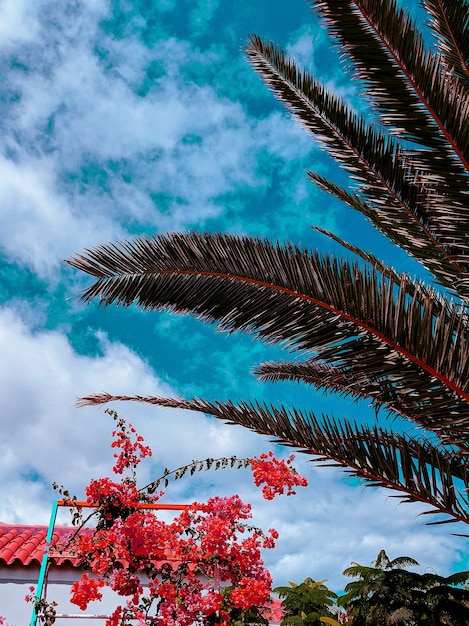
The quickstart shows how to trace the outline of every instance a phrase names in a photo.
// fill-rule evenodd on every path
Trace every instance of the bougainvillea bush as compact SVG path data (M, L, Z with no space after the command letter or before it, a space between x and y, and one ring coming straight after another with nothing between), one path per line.
M122 626L132 623L140 626L157 622L166 626L188 626L195 623L219 625L268 622L262 617L262 610L270 601L272 579L262 560L261 549L273 549L279 533L272 528L265 532L250 524L251 506L242 502L238 495L211 498L205 503L196 502L187 506L170 521L161 520L154 509L164 493L157 490L161 480L168 485L168 476L181 477L187 468L179 468L176 473L166 470L162 478L141 489L137 487L137 467L143 458L151 456L152 452L132 425L121 419L114 411L106 411L114 417L116 424L111 445L115 450L114 478L93 479L86 488L86 504L93 512L84 519L84 507L78 506L75 498L70 498L75 528L65 544L53 546L54 550L71 550L81 562L86 572L73 584L71 602L86 611L89 602L101 599L104 586L111 588L123 600L107 621L105 626ZM282 493L294 494L296 486L306 486L307 482L292 466L293 456L286 460L278 460L270 453L251 459L235 459L237 467L251 467L256 486L262 487L263 496L269 500ZM190 472L212 465L214 460L191 463ZM215 467L234 465L234 458L215 460ZM62 495L68 499L69 493L58 487ZM94 520L93 528L89 528L90 518ZM33 600L37 603L44 601L34 596Z

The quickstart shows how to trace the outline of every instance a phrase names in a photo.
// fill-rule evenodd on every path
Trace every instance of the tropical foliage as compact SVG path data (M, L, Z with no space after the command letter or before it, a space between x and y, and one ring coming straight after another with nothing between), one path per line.
M414 626L467 626L469 622L469 590L466 585L469 578L469 571L461 571L445 578L434 572L418 573L408 569L419 565L412 557L402 556L391 560L382 549L370 567L354 563L342 573L354 580L345 585L345 593L339 597L325 585L325 581L318 581L308 578L300 584L290 582L289 586L279 587L273 590L281 597L284 616L280 626L296 626L329 624L335 626L345 623L355 626L385 626L389 625Z
M382 550L371 567L355 563L344 571L344 575L357 579L346 585L344 595L339 598L338 603L346 608L351 623L355 626L382 626L388 624L402 624L410 626L435 626L445 624L456 626L466 626L469 622L469 590L461 586L469 580L469 572L465 571L456 573L448 577L442 577L433 572L421 574L406 570L405 567L419 565L416 561L409 557L401 557L391 560Z
M293 626L329 624L334 626L345 623L355 626L384 626L392 624L406 626L467 626L469 622L469 590L464 585L469 579L469 572L463 570L448 577L440 576L434 572L417 573L406 568L419 565L413 558L403 556L390 560L383 549L370 567L354 563L342 573L355 579L345 586L345 593L339 597L325 585L325 581L315 581L309 577L299 585L292 582L287 586L274 589L282 600L284 616L280 626Z
M306 578L300 585L290 581L289 586L277 587L272 591L278 594L281 599L284 612L284 617L281 623L284 626L320 626L324 617L331 618L336 614L333 609L337 595L332 591L327 588L323 581L315 581L310 578Z
M396 489L406 501L422 501L449 520L468 522L469 386L469 323L466 306L469 296L469 3L465 0L422 0L430 24L425 32L392 0L312 0L311 5L323 21L353 76L364 86L367 115L358 114L351 105L304 70L272 43L252 35L246 50L250 63L279 100L350 176L350 185L342 186L316 172L307 172L313 182L363 215L387 238L420 262L432 277L432 286L399 273L368 252L327 233L347 251L342 259L288 244L224 234L177 233L102 245L74 256L69 263L97 279L82 294L82 301L128 306L133 304L146 311L168 310L216 323L221 331L243 330L266 342L279 344L298 356L292 361L259 364L254 373L264 381L297 380L322 391L369 402L381 416L401 417L420 427L422 435L415 437L377 426L362 425L285 407L243 402L145 398L132 399L200 411L274 438L344 468L367 483ZM105 394L88 398L87 402L105 402L111 398Z

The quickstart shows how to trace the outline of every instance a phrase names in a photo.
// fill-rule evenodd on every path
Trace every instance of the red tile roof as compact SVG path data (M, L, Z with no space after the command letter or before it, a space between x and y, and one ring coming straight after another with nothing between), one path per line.
M0 523L0 565L37 565L41 563L44 551L48 529L46 526L18 525L4 524ZM51 561L58 565L62 565L66 564L78 567L78 560L69 555L65 554L61 556L51 553ZM53 538L54 541L62 539L71 531L71 527L64 527L56 526L54 531Z
M0 565L36 565L41 563L45 548L48 529L46 526L14 525L0 523ZM73 552L65 550L51 550L49 554L49 560L56 565L70 565L76 567L80 566L80 559L74 558ZM69 526L54 526L53 541L65 545L67 537L77 529ZM174 559L168 548L165 561L172 563ZM91 529L84 528L79 532L92 532Z

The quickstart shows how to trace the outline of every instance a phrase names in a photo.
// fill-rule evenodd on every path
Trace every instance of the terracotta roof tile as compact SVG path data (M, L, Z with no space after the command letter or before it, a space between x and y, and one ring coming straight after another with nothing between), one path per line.
M44 553L48 528L44 526L14 525L0 523L0 565L23 565L40 564ZM50 560L57 565L67 564L79 568L79 560L74 557L73 552L64 551L60 553L50 551ZM53 541L61 540L61 544L69 533L74 532L77 528L56 526L53 535ZM169 549L165 549L165 562L171 563L174 567L176 562Z
M4 524L0 523L0 565L25 565L40 564L44 553L48 528L44 526L16 525ZM72 555L56 556L51 552L51 560L58 565L66 564L78 567L78 560L73 558ZM54 541L64 537L64 535L73 529L65 527L56 527L53 537Z

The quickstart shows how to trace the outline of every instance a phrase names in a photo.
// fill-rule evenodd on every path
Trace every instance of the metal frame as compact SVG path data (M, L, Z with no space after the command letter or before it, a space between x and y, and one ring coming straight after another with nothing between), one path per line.
M53 536L59 506L71 506L71 501L57 500L53 502L44 551L41 563L36 591L36 600L43 599L43 593L46 588L47 578L47 574L50 556L50 546ZM146 509L169 510L185 510L190 505L178 504L142 504L138 508ZM100 619L108 619L110 615L74 614L57 614L55 618ZM38 614L35 606L33 606L30 626L36 626L39 615ZM73 505L82 508L98 508L94 505L90 505L88 502L74 501Z

